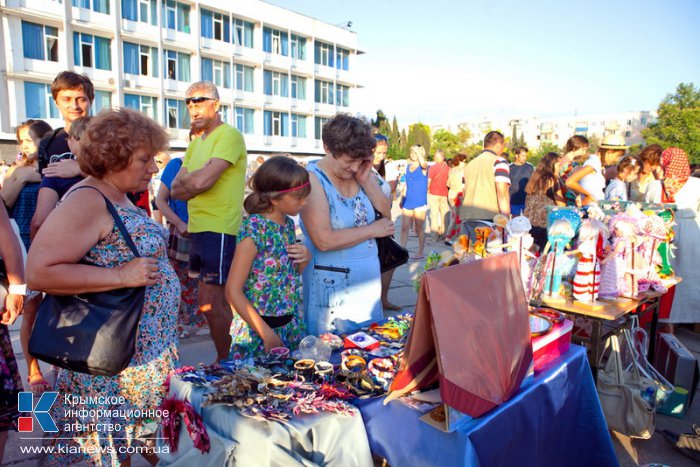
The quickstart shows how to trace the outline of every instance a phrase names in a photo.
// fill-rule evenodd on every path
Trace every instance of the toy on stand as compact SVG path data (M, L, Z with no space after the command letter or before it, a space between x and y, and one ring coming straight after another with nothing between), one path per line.
M521 277L526 295L529 296L529 286L532 269L532 259L536 257L530 251L535 239L529 233L532 227L528 218L522 215L511 219L506 223L505 228L509 237L509 250L518 252L518 262L520 266Z
M545 267L545 281L542 299L543 304L560 303L566 300L560 293L562 276L570 272L575 261L564 251L574 237L580 224L580 218L576 212L572 210L562 209L549 211L548 220L548 241L542 254Z
M603 303L597 301L600 283L600 264L607 236L607 229L601 221L594 219L587 219L582 222L579 230L577 251L580 255L577 265L573 283L573 296L577 303L594 309L605 307Z
M639 253L642 258L643 270L639 277L638 286L640 292L645 292L651 289L657 292L664 293L668 290L663 284L656 269L661 267L661 257L658 251L658 245L667 238L667 230L664 221L656 213L652 212L651 213L643 214L640 223L640 240Z
M674 237L675 233L673 229L673 226L675 222L675 215L673 209L668 208L656 214L664 221L667 230L667 234L665 240L660 245L658 249L662 260L662 266L659 275L663 278L669 277L674 275L674 271L670 265L671 243Z
M643 272L643 258L638 252L639 241L637 237L638 229L638 219L626 213L617 213L610 221L609 226L612 236L612 249L601 262L600 297L607 299L617 299L617 297L630 298L636 298L638 294L638 281Z

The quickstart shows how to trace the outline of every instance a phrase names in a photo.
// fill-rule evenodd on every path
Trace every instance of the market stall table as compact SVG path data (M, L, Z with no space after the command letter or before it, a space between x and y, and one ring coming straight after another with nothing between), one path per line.
M619 466L596 392L584 348L573 344L568 352L551 363L533 378L528 378L513 398L482 417L470 421L453 433L445 433L419 420L421 414L397 400L383 406L383 398L359 401L355 403L361 410L373 454L384 457L391 466L433 466L437 465L460 466L530 465L535 466L577 465Z
M360 412L352 416L324 413L294 417L284 423L273 421L261 421L243 416L235 408L221 404L202 407L205 388L183 381L174 374L171 378L169 396L190 402L196 412L201 413L211 444L209 453L204 454L197 449L183 427L180 433L177 452L159 455L161 466L207 466L240 465L244 466L263 465L319 465L372 466L372 459ZM159 438L158 443L162 447L166 442Z
M584 336L574 333L571 340L576 343L581 343L589 346L589 361L593 374L594 381L597 381L597 373L600 367L603 350L607 339L630 325L629 318L634 315L642 316L652 312L650 335L655 335L657 327L659 312L659 304L663 293L651 291L639 294L638 299L620 299L619 301L601 300L604 306L600 308L590 308L569 300L560 303L548 302L544 306L564 313L573 318L579 316L590 320L592 327L590 336ZM651 339L647 358L653 362L655 346L655 339ZM682 280L679 276L663 281L667 287L674 286ZM532 302L533 307L540 304Z

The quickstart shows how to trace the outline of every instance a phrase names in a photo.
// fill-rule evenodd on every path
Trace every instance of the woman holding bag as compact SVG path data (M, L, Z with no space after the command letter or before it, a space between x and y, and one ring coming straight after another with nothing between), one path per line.
M81 403L69 404L61 395L52 406L51 414L60 430L47 439L47 444L68 445L70 449L53 451L48 457L51 464L62 465L85 462L101 465L130 465L130 452L140 452L152 463L158 461L154 454L149 454L139 437L144 436L145 412L157 409L166 393L163 384L168 374L177 364L177 317L180 286L166 253L167 232L127 199L127 192L145 190L152 176L158 169L154 161L155 155L167 147L169 137L158 124L136 111L123 109L104 111L94 118L81 140L80 169L89 176L70 190L42 226L34 240L28 257L27 272L29 288L57 295L70 295L146 286L133 356L125 370L115 376L96 376L59 369L55 389L62 395L70 395ZM137 259L107 206L107 199L116 209L116 213L140 255ZM72 417L68 411L101 410L101 415L91 419ZM56 248L58 238L62 239L60 248Z

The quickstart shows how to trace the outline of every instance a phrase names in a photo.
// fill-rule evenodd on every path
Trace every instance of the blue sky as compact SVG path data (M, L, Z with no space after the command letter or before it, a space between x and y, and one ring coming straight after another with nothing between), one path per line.
M269 2L333 24L352 22L352 30L358 33L359 48L367 52L354 62L362 88L355 93L355 109L370 116L380 107L389 117L396 115L402 127L418 121L430 124L453 123L480 117L588 114L636 110L656 110L661 99L681 82L700 84L700 0L594 0L576 2L567 0L485 0L478 2L470 0L421 1L409 0L274 0Z

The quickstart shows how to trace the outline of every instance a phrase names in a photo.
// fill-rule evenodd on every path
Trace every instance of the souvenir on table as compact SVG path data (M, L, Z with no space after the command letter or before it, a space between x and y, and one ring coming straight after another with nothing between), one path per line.
M663 284L656 268L661 268L661 256L658 251L658 245L666 239L667 235L667 231L664 221L656 213L650 212L640 218L640 242L639 253L642 259L643 270L639 277L638 286L640 292L646 292L651 288L658 292L664 293L668 290Z
M485 226L481 227L475 227L475 237L476 239L473 248L474 252L479 256L483 258L485 257L488 251L488 247L489 241L493 233L493 229L490 227Z
M660 244L658 249L662 260L662 266L659 275L663 278L673 276L674 272L670 264L671 247L671 243L675 234L673 228L675 221L675 215L673 209L669 208L658 213L658 216L664 221L667 231L666 239Z
M594 307L600 307L604 306L597 301L600 283L600 261L602 257L607 230L603 223L594 219L587 219L582 222L578 235L578 244L577 251L580 255L577 265L575 275L573 281L573 295L576 301Z
M599 294L600 298L613 299L620 297L635 298L638 293L638 280L643 268L643 259L638 253L639 243L637 239L638 225L638 220L627 213L618 213L611 218L609 226L612 237L611 251L600 262L600 285Z
M517 254L512 252L468 263L430 271L423 275L414 320L400 366L385 402L439 381L441 398L446 405L443 421L449 431L456 428L454 416L460 417L459 412L477 417L508 400L520 386L532 360L527 302L517 270Z
M509 239L509 250L518 252L518 262L520 266L520 270L524 288L527 296L529 296L529 285L532 266L531 261L535 256L529 251L535 241L529 233L532 227L531 223L527 217L521 215L513 218L507 222L505 228L508 233Z
M548 216L548 241L543 252L545 264L545 281L542 301L555 303L566 301L560 293L562 276L570 272L575 261L566 254L565 249L574 237L581 221L576 211L562 209L560 210L551 210Z

